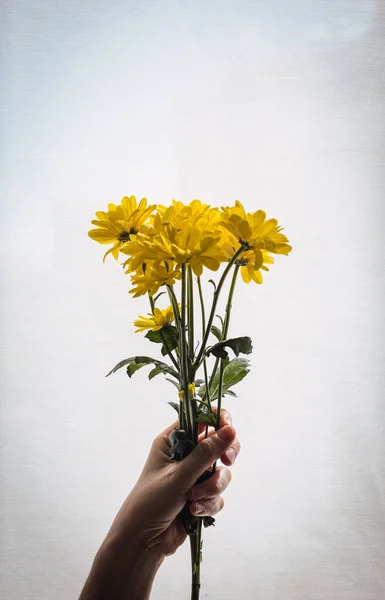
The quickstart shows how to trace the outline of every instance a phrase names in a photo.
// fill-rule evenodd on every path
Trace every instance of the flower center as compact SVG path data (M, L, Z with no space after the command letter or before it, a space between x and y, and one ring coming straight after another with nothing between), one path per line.
M132 226L129 232L125 231L121 232L119 235L119 241L124 243L130 241L130 235L138 233L136 232L138 231L134 228Z
M249 264L249 259L247 258L240 258L234 263L238 266L245 266Z
M252 247L249 243L248 241L244 240L240 237L238 239L239 243L243 246L245 250L249 250L253 248Z

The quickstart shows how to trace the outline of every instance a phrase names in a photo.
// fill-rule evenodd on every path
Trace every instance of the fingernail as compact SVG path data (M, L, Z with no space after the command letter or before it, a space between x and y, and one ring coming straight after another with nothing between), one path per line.
M236 451L232 448L230 448L226 453L226 455L229 461L232 463L235 461L236 455Z
M225 426L225 427L218 430L217 433L220 439L221 439L224 441L228 441L232 439L233 437L233 433L232 429L229 426Z
M227 415L225 419L225 420L228 425L232 425L232 420L230 416L231 415Z
M196 503L195 507L195 511L194 512L198 514L202 514L204 511L204 505L201 503Z

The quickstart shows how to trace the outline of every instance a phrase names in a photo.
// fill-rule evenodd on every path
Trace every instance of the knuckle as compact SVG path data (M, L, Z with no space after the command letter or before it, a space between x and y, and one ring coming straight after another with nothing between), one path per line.
M220 496L210 503L210 515L214 515L221 511L224 505L224 501L222 497Z
M223 486L220 480L220 479L215 480L212 485L213 487L213 493L215 496L219 496L223 490Z
M232 472L231 470L227 468L225 472L226 474L226 482L227 486L231 481L232 477Z
M157 436L154 438L153 439L151 447L154 449L154 448L158 448L159 442L159 436Z
M221 409L221 416L224 421L229 422L231 423L232 419L231 418L230 412L226 409Z
M206 457L211 459L214 456L215 452L215 448L212 440L209 437L205 439L198 445L198 447L202 455L206 458Z

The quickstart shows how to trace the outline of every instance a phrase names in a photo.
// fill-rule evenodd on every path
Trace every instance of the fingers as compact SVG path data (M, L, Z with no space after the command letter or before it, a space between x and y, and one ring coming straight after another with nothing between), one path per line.
M214 499L202 501L195 503L190 503L190 510L193 514L199 516L213 516L218 513L222 509L224 505L224 501L221 496Z
M224 505L224 501L221 495L225 490L231 481L231 473L229 469L225 467L219 467L211 478L202 483L195 486L189 491L190 507L190 511L195 515L206 516L213 516L221 510Z
M227 466L231 466L233 464L241 449L241 445L237 436L234 441L229 448L220 458L223 464ZM199 438L199 442L205 438L205 434L201 434ZM216 431L213 429L207 433L210 436Z
M241 449L241 445L237 437L229 448L220 458L223 464L227 466L231 466L233 464ZM232 424L232 419L230 413L225 409L221 409L220 424L220 428L223 427L227 424ZM205 424L200 424L202 427L202 431L199 436L198 440L200 441L205 438ZM208 433L209 436L215 432L215 429L210 427ZM217 407L213 407L213 412L216 413L217 411Z
M196 501L212 499L222 494L230 483L232 475L230 470L226 467L218 467L215 473L210 478L203 482L194 486L190 491L188 496L189 500L194 502Z
M220 459L223 464L227 466L231 466L235 461L241 449L241 446L239 441L237 437L226 452L222 455L221 455Z
M158 435L153 442L154 456L152 456L151 464L154 468L158 468L170 462L170 445L168 436L175 428L179 427L179 421L177 420ZM231 444L219 458L224 465L230 466L234 463L236 458L240 451L241 447L240 443L237 437L236 437ZM220 421L219 426L222 428L232 423L232 419L230 413L225 409L221 409ZM199 429L200 433L198 439L199 443L205 438L205 432L206 426L203 424L199 424ZM208 436L212 436L215 432L215 428L209 427ZM214 406L212 411L216 414L218 408Z
M187 457L176 465L175 477L179 480L180 485L187 488L187 490L191 488L202 473L207 469L227 451L232 445L236 438L236 433L233 427L229 425L226 425L220 429L201 441Z

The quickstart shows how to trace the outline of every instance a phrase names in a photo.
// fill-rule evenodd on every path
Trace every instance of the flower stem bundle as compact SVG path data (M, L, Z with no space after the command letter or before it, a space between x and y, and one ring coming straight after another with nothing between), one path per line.
M235 396L233 387L245 377L250 367L248 359L241 355L249 355L253 349L249 336L228 337L234 291L239 274L245 283L263 283L262 272L268 270L276 254L288 255L291 248L276 219L267 219L263 210L248 214L239 200L231 207L215 208L196 200L186 204L173 200L170 206L148 205L145 197L139 202L132 196L123 198L119 205L109 204L107 211L98 211L89 236L100 243L110 245L103 258L110 254L117 260L121 256L124 270L131 280L130 294L135 298L148 295L150 309L146 316L139 316L134 322L137 333L144 333L148 340L158 345L162 359L145 356L133 356L118 363L109 374L125 366L129 377L146 365L153 365L148 377L152 379L161 373L176 387L178 401L169 403L178 413L179 426L170 435L170 455L172 460L183 460L199 442L201 438L219 427L222 398L227 395ZM198 517L191 514L187 503L181 515L191 545L192 585L191 600L198 600L200 588L200 565L202 558L202 524L206 527L214 524L213 517ZM209 279L213 287L209 300L204 299L203 276L213 272L219 273L216 281ZM202 474L198 481L203 481L211 476L216 468L215 463L211 469ZM224 315L217 314L220 299L225 301ZM214 401L218 406L213 410Z

